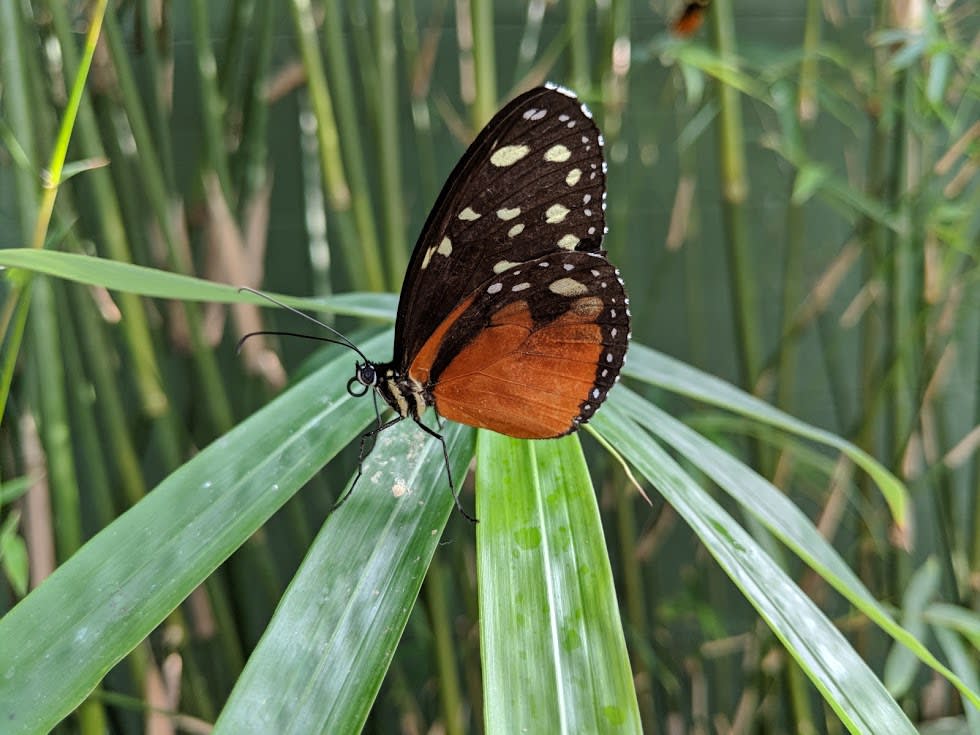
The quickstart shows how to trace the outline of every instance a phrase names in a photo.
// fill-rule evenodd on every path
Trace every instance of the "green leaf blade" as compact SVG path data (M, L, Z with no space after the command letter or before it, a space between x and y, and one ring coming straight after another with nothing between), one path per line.
M16 672L16 676L0 675L0 717L7 733L47 731L83 700L110 668L144 639L177 605L373 418L371 402L353 400L344 389L353 365L346 354L287 391L205 449L163 481L155 490L97 535L0 620L0 672ZM364 349L378 349L391 338L388 333L369 342Z
M577 437L531 443L481 431L478 442L477 493L478 505L477 552L481 610L481 639L484 667L485 719L487 732L640 732L638 707L596 501Z

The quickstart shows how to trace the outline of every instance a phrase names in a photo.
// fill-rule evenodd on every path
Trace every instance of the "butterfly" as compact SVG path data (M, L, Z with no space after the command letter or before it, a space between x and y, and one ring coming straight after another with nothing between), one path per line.
M692 0L685 5L679 16L675 19L671 25L671 31L674 35L682 38L686 38L691 36L698 31L703 23L705 14L711 0Z
M605 232L606 169L602 137L587 107L567 89L551 84L523 93L500 110L478 135L450 175L424 225L408 265L398 307L392 361L372 362L348 338L339 335L361 358L346 389L356 397L373 390L396 415L385 423L377 412L377 424L361 438L361 461L365 455L365 441L407 417L441 442L450 486L461 512L443 435L423 422L424 411L433 406L437 416L518 438L539 439L558 437L574 431L593 416L620 374L630 337L629 301L619 271L609 262L601 246Z

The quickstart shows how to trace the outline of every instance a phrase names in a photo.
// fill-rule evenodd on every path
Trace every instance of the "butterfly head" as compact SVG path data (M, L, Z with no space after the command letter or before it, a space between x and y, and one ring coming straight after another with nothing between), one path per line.
M370 388L378 386L379 378L379 372L376 365L368 361L356 363L355 374L348 382L347 387L347 391L351 396L358 397L365 395Z

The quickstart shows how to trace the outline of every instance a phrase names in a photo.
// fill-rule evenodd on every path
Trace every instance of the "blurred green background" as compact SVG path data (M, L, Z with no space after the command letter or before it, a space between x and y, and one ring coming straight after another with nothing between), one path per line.
M914 500L915 538L906 551L877 492L836 457L719 410L648 391L648 396L774 481L817 523L869 589L929 644L922 606L946 602L964 616L968 669L976 673L980 566L980 309L978 267L980 228L980 14L971 0L928 4L914 0L714 1L699 30L682 39L668 28L684 7L676 2L460 2L289 3L140 0L110 4L67 155L69 164L47 229L41 190L96 2L8 2L0 7L0 245L87 253L293 296L329 297L351 291L398 291L411 246L451 167L498 106L521 90L550 79L574 90L593 110L608 144L608 249L630 289L634 339L720 377L817 426L852 440L906 481ZM249 328L306 330L287 312L146 299L5 270L2 300L4 414L0 432L0 613L173 470L277 394L287 380L338 354L295 339L234 352L235 342ZM793 681L779 643L653 487L653 509L629 494L621 470L587 438L646 732L842 732L812 689ZM193 733L213 721L304 552L357 462L353 446L327 467L214 575L209 597L230 629L210 630L193 596L150 640L161 683L156 690L119 665L97 697L111 732L142 732L148 704L183 716L166 722ZM373 732L478 732L483 728L472 527L454 515L365 728ZM786 567L880 674L892 643L796 562ZM949 683L907 662L888 684L914 723L964 715ZM378 327L359 307L322 312L360 343ZM64 732L90 731L82 714L60 726ZM459 691L457 704L446 704L447 676Z

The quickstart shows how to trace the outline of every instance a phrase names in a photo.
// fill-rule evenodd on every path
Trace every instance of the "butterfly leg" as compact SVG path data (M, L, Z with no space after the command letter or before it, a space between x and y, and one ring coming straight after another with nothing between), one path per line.
M361 435L359 448L358 469L356 474L348 490L334 505L332 510L335 510L347 500L363 473L363 461L368 454L374 449L374 442L365 453L365 444L368 439L375 439L380 432L401 421L406 417L402 416L396 416L387 422L382 423L379 416L376 426L369 431Z
M424 431L439 441L442 447L446 471L454 501L457 509L466 519L473 523L477 523L478 519L470 515L462 506L453 480L447 446L445 442L444 438L441 434L425 425L419 418L413 417L417 425Z

